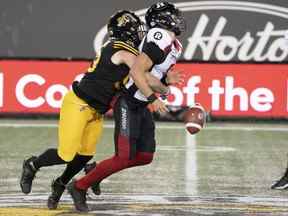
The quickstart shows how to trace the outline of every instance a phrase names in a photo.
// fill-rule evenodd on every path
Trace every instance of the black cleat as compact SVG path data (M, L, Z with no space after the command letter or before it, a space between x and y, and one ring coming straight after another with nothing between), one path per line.
M24 194L29 194L31 191L32 186L32 182L38 169L35 168L32 162L38 157L33 156L23 162L22 175L21 173L20 185L21 189Z
M92 190L95 195L100 195L101 193L100 183L96 182L92 184L91 187ZM94 163L86 164L84 168L85 174L87 174L93 169L97 166L96 162L92 162Z
M288 177L286 173L281 179L274 183L271 187L271 189L275 189L279 190L288 189Z
M65 189L65 185L57 179L55 180L53 180L51 186L52 193L51 194L48 198L47 204L48 208L52 210L53 209L57 209L58 204L61 197Z
M74 205L76 209L77 210L81 212L88 212L89 210L86 201L86 197L87 191L76 188L75 182L77 181L73 180L72 182L68 184L67 188L69 193L72 197Z

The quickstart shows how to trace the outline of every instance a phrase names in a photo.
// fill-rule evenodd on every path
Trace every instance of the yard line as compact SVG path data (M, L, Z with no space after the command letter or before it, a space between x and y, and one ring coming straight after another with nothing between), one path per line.
M220 125L214 125L218 123L212 123L213 125L204 128L203 130L229 130L236 131L234 130L245 131L268 131L283 132L287 132L288 130L288 126L286 127L282 125L280 126L275 125L277 124L273 124L270 126L263 126L259 127L252 124L252 126L248 126L244 125L243 126L239 125L235 126L230 126L233 124L227 124L223 125L219 124ZM24 123L26 122L12 123L7 122L3 123L0 123L0 127L24 128L30 127L31 128L54 128L58 127L58 123ZM156 122L156 128L159 129L179 129L183 130L185 127L184 123L183 125L182 125L178 123L175 125L172 124L170 125L159 123L158 125ZM104 128L114 128L114 124L109 123L105 123L107 124L104 124Z
M198 193L198 177L197 172L198 168L196 147L197 145L196 137L195 136L191 136L187 130L185 136L186 140L185 145L185 161L186 159L185 168L185 188L186 194L193 195L197 195Z

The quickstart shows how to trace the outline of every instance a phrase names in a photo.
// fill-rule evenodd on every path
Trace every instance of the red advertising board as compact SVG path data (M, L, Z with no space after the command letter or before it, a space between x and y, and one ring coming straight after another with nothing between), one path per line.
M175 106L190 105L195 102L199 102L210 112L212 116L231 117L288 118L288 65L284 64L210 64L184 63L176 65L177 69L184 71L185 75L185 83L181 86L170 87L172 93L168 99L168 103ZM58 113L63 95L71 88L72 81L76 79L80 79L81 75L89 65L89 61L64 61L0 60L0 113Z
M14 113L58 113L61 105L62 97L71 87L72 81L77 78L77 76L85 71L89 65L89 62L85 61L49 61L1 60L0 63L0 109L1 113L5 112Z
M280 64L180 64L176 67L186 72L186 81L184 85L174 89L174 95L169 102L175 105L182 104L192 104L196 101L204 105L207 110L209 110L212 116L235 117L288 118L287 92L288 78L288 65Z

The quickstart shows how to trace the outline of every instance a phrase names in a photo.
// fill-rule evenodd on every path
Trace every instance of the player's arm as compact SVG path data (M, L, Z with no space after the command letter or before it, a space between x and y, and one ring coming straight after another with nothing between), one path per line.
M147 98L154 93L150 86L148 84L145 73L150 70L153 64L152 60L144 53L141 53L141 54L137 56L135 61L132 66L130 70L130 74L134 81L136 85L145 97Z
M116 65L125 64L130 68L131 68L136 58L136 55L132 54L132 53L125 50L121 50L113 54L112 58L111 56L111 61Z
M145 73L146 78L149 85L154 92L165 95L169 94L170 90L170 88L166 85L165 85L157 78L151 74L149 73Z
M140 68L140 65L148 65L145 67L141 67L141 72L143 73L143 77L137 78L140 77L136 75L136 80L134 80L135 84L137 85L139 79L140 85L141 86L145 86L141 88L148 89L148 90L146 94L143 95L147 96L146 95L150 96L153 92L152 88L149 86L148 82L152 81L151 82L152 85L158 85L154 83L158 81L150 77L152 75L146 75L148 70L149 70L152 65L152 61L150 60L148 56L144 56L145 59L140 58L140 62L139 66ZM135 70L135 67L138 68L138 63L136 63L137 57L131 53L123 50L116 52L112 57L112 59L111 59L113 63L118 65L122 63L125 63L131 69L130 72L132 78L134 79L135 77L133 74ZM147 78L151 81L147 82ZM142 90L138 87L140 91ZM142 55L144 54L140 54L140 56Z
M130 71L130 74L133 79L135 84L142 93L148 100L152 105L156 111L164 112L168 111L168 110L164 103L157 98L153 92L153 89L149 86L147 81L145 79L145 72L151 70L154 65L160 64L164 62L170 50L172 44L175 39L175 34L160 28L155 28L149 30L145 38L142 42L141 55L137 56L135 61Z
M112 62L117 65L121 64L125 64L130 68L131 68L136 59L136 55L135 55L130 52L124 50L120 50L113 55L111 59ZM148 84L151 88L154 91L161 94L168 94L169 92L169 87L166 86L161 83L161 81L149 73L147 71L145 74Z
M146 98L147 98L149 103L152 104L154 111L164 112L168 112L168 108L166 106L162 101L158 99L151 87L149 85L146 78L145 73L150 70L150 69L153 65L153 61L144 52L137 56L135 61L130 70L130 75L133 79L135 83L135 84Z

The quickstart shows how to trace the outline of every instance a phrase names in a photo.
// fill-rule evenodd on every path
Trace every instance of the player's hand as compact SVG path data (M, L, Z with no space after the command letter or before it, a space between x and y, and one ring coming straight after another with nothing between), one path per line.
M172 68L171 67L167 73L167 83L171 85L175 85L179 84L180 85L184 84L184 79L185 77L183 71L177 70L173 67Z
M165 113L169 111L167 107L163 101L162 103L162 101L158 99L156 100L152 103L151 103L149 107L150 111L154 112Z

